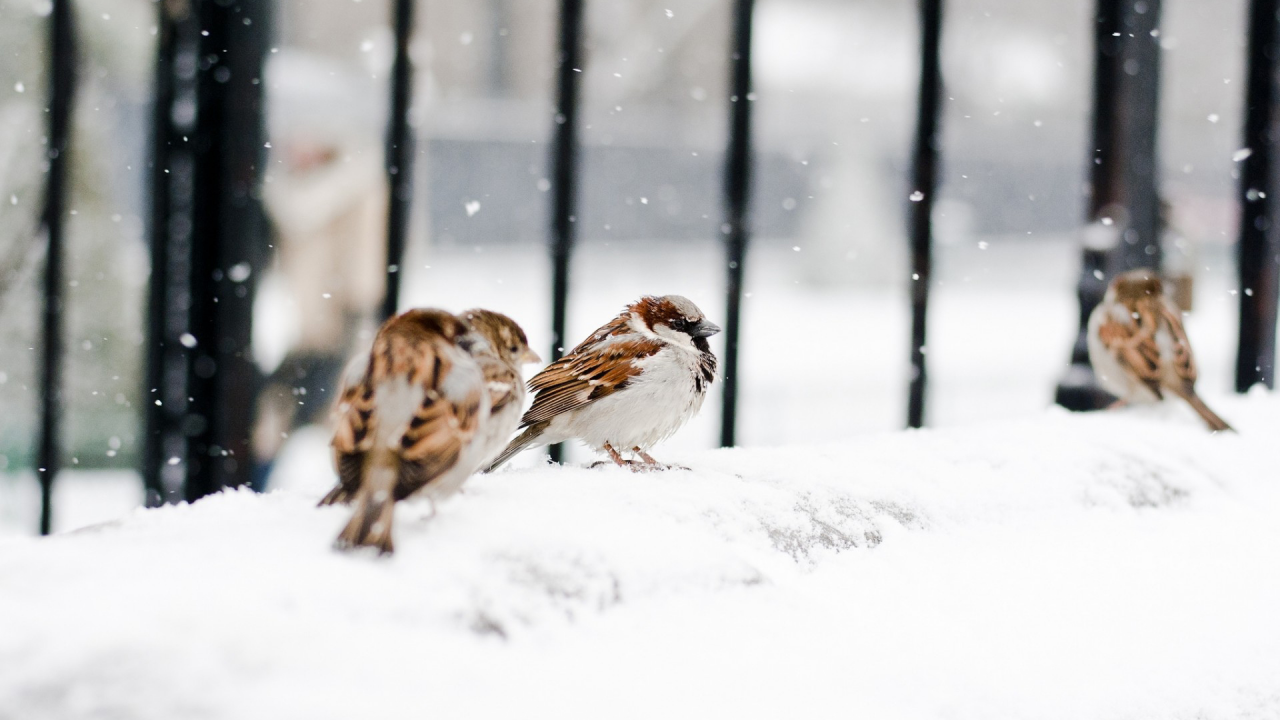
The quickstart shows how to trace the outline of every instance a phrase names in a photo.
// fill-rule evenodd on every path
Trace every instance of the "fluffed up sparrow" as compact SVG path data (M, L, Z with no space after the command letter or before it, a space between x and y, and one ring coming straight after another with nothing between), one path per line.
M540 356L529 348L527 338L521 327L506 315L483 309L471 309L460 314L471 329L470 354L481 368L490 402L489 417L475 441L481 448L479 466L484 467L498 455L518 426L526 393L521 364L541 362Z
M528 386L536 393L531 407L524 415L520 426L524 429L489 467L491 471L526 448L578 439L596 451L606 453L614 463L636 469L665 468L647 454L650 447L672 435L699 411L718 364L706 338L720 331L690 300L676 294L660 297L644 296L569 352L533 377ZM639 457L639 462L622 458L627 451Z
M490 401L481 367L467 352L469 327L462 319L442 310L414 309L388 320L379 329L368 357L349 366L335 409L336 429L331 445L340 482L319 504L352 503L355 512L334 543L340 549L371 546L383 553L393 552L392 529L395 503L421 491L434 501L454 493L484 458L477 437L489 417Z
M1151 270L1139 269L1118 275L1110 284L1102 301L1092 312L1089 319L1087 338L1090 361L1102 387L1119 398L1116 406L1132 402L1153 402L1163 400L1165 390L1184 399L1214 431L1232 430L1230 426L1204 404L1195 391L1197 369L1178 309L1164 297L1161 280Z

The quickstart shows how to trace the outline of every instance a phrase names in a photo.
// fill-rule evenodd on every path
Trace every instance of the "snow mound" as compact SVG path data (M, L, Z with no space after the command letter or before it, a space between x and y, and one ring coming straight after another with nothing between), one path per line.
M427 503L403 503L397 512L397 554L390 560L329 550L349 511L314 506L332 481L321 434L296 436L278 474L283 489L264 495L230 491L190 505L139 511L122 520L46 539L0 539L0 718L202 718L795 716L822 713L891 718L1195 718L1280 717L1280 462L1280 402L1270 394L1216 403L1241 433L1211 436L1184 412L1153 410L1082 416L1053 411L1016 423L866 437L836 445L712 451L661 458L693 469L654 474L543 465L477 477L433 516Z

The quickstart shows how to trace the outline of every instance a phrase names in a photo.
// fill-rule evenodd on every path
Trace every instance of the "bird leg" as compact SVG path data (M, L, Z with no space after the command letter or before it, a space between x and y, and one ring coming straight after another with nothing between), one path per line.
M1129 402L1127 398L1120 398L1115 401L1106 407L1107 410L1115 410L1127 406Z
M689 468L677 465L665 464L659 462L638 446L631 449L643 460L644 464L639 466L638 469L646 470L669 470L673 469L684 470L689 470Z
M619 466L628 467L633 465L634 463L625 459L614 449L610 443L606 442L603 446L604 450L608 453L612 461Z

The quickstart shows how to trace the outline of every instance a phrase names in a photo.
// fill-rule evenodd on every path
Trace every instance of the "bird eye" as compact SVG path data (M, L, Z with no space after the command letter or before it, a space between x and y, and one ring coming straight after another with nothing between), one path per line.
M511 354L516 354L519 350L518 346L514 345L510 346L510 348Z

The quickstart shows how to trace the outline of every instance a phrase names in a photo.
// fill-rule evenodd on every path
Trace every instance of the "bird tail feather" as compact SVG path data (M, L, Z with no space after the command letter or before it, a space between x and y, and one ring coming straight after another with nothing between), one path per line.
M352 518L335 541L335 547L343 551L364 547L374 547L382 554L391 554L394 550L392 539L392 528L394 517L394 502L393 492L398 474L398 462L384 462L370 467L363 486L356 493Z
M344 504L350 501L350 495L346 488L340 484L331 489L319 502L317 507L338 504Z
M1233 428L1205 404L1193 390L1179 394L1201 417L1212 431L1217 432L1230 431L1234 432Z
M550 423L546 420L530 426L514 439L509 444L483 472L488 473L495 470L517 454L532 446L546 444L538 441Z

